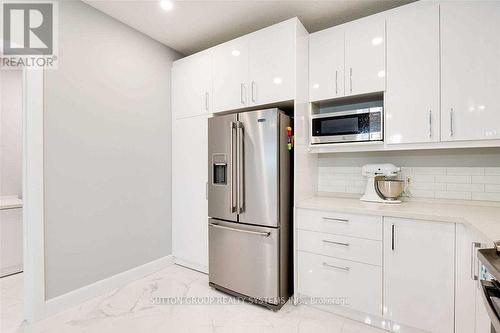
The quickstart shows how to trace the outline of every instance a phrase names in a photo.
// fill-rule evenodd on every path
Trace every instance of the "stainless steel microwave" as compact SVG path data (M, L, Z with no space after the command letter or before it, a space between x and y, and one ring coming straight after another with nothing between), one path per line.
M337 143L346 142L383 141L383 107L369 108L312 115L311 122L311 144Z

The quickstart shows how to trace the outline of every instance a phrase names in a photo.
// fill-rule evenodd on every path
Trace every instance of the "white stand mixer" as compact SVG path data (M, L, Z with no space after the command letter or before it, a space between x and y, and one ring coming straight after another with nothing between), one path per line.
M402 202L399 200L386 198L379 190L377 183L377 177L381 178L390 177L396 177L401 168L397 167L392 164L367 164L362 167L362 175L368 177L368 180L366 188L365 193L360 200L369 202L388 203L396 204ZM398 196L402 193L400 193L396 196Z

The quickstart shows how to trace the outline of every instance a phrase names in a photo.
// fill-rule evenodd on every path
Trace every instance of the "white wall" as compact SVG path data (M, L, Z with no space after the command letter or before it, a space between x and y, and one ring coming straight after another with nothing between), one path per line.
M22 196L22 70L0 70L0 196L13 195Z
M59 69L46 71L44 81L44 144L46 297L49 299L162 257L171 253L171 136L170 85L171 63L180 56L170 49L79 1L61 1L59 8Z

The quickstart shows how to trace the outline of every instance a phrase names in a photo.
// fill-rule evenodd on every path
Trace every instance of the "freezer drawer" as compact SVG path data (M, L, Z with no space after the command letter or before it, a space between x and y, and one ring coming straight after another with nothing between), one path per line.
M279 304L279 228L260 227L245 225L213 219L209 219L209 282L240 294L254 298L273 304Z

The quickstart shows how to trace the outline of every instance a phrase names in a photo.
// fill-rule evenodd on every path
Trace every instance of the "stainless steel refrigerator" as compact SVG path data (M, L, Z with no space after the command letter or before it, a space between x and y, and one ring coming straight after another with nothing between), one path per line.
M287 149L288 129L292 120L279 109L270 109L213 117L208 120L208 144L209 182L208 186L209 242L209 283L212 287L234 295L240 296L273 309L279 309L291 294L291 277L292 273L291 260L291 152Z

